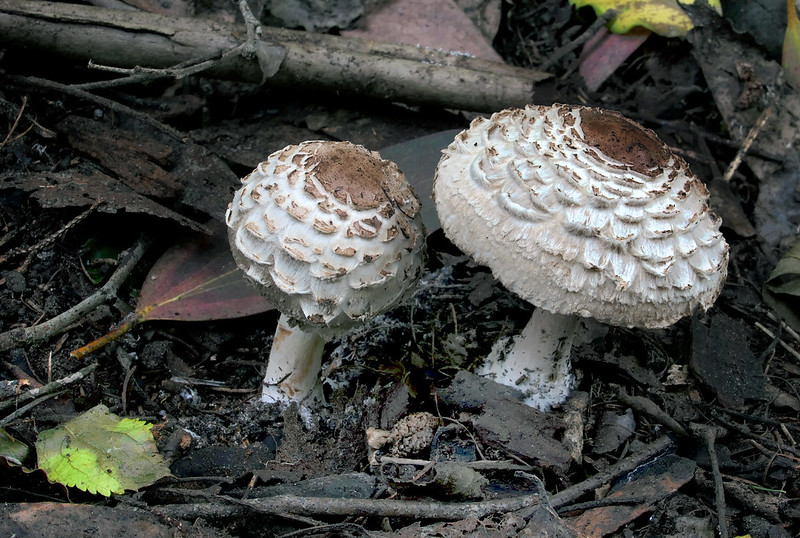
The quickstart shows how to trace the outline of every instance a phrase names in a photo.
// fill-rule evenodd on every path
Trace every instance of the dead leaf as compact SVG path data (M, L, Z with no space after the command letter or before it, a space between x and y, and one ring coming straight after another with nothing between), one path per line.
M800 220L800 206L796 201L800 147L795 143L800 136L800 92L781 84L781 68L776 62L765 59L763 52L748 39L733 32L724 20L711 14L707 9L691 9L691 14L696 27L686 38L693 46L693 55L698 62L720 113L733 140L742 143L767 106L773 106L774 112L757 137L750 154L744 157L744 162L759 180L759 192L754 213L756 229L768 247L775 248L796 233L796 225Z
M578 516L563 518L567 526L577 531L579 536L589 538L600 538L612 533L638 517L650 511L655 503L673 494L681 487L693 478L696 465L694 461L671 454L661 457L650 465L642 466L626 477L624 481L615 487L606 499L620 501L631 498L631 504L612 505L587 510ZM642 498L648 500L642 503Z
M466 53L472 56L498 62L503 62L502 57L492 48L491 44L463 11L451 0L394 0L375 4L372 10L367 11L361 27L357 29L344 31L341 35L376 41L400 43L450 51L456 51Z
M226 230L221 222L212 221L208 226L216 233L212 235L195 234L171 248L158 260L148 274L142 287L136 309L129 318L106 335L72 352L72 357L81 358L100 349L144 322L153 320L202 321L237 318L269 311L273 308L245 281L232 256L228 243Z
M440 226L435 206L432 197L433 181L442 150L448 146L460 131L452 130L432 134L381 149L380 153L383 158L391 160L397 164L420 199L422 206L421 212L426 229L429 234L437 230Z
M610 410L605 411L597 427L593 450L594 454L606 454L616 450L633 435L636 425L632 408L628 408L620 414Z
M255 46L256 50L256 57L262 72L261 84L265 82L279 71L281 64L286 56L288 50L284 47L279 45L270 44L263 41L258 41Z
M539 411L525 404L516 397L522 398L520 391L460 369L448 387L437 392L437 397L441 403L457 410L477 411L472 423L480 439L484 443L546 468L562 472L566 470L571 460L570 452L557 440L566 427L561 415Z
M173 221L183 226L197 231L204 230L204 226L140 194L113 178L95 169L84 167L75 167L63 172L40 172L28 174L17 174L16 177L5 178L2 184L3 188L16 188L29 193L45 208L86 207L99 203L98 211L112 213L123 211L131 213L146 214Z
M740 409L746 400L757 400L764 401L766 397L766 382L762 369L763 365L759 363L750 348L747 339L748 331L744 324L720 312L715 312L710 317L710 327L705 326L698 315L692 320L692 353L690 361L690 368L699 381L705 385L724 406L735 410Z
M635 28L624 34L615 34L601 27L597 32L584 46L579 66L579 72L589 90L595 92L647 39L651 35L651 31L644 28Z
M316 0L312 1L304 0L282 0L269 3L269 11L271 16L280 19L286 28L302 28L309 32L325 32L335 29L342 29L350 27L356 20L364 14L364 0L327 0L323 2Z
M252 287L246 283L231 254L226 234L221 225L216 225L215 235L196 234L168 250L156 263L148 274L142 287L136 309L145 320L203 321L236 318L264 312L273 309Z
M78 116L69 116L57 125L57 130L65 134L73 148L94 158L106 169L115 174L123 184L144 196L163 199L175 199L184 189L183 179L166 170L174 165L175 153L173 148L156 140L145 132L138 132L108 125L104 122L92 120Z
M39 502L35 503L3 503L0 507L0 533L4 536L84 536L88 529L97 536L129 536L134 534L156 538L169 538L174 536L173 529L160 523L157 517L146 511L118 506L113 507L50 502Z
M624 34L637 27L645 28L664 37L682 37L694 27L692 21L682 8L680 4L694 4L695 0L623 0L570 0L571 4L579 8L587 6L591 6L597 14L601 15L610 10L617 12L608 27L613 33ZM708 4L721 13L721 8L719 0L708 0Z

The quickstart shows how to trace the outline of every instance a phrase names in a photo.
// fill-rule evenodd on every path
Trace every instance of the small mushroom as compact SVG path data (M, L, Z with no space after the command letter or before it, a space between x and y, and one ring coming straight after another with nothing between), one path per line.
M261 401L289 403L309 398L322 399L318 378L324 344L328 338L393 307L409 296L425 265L425 233L421 218L419 200L396 165L363 147L346 142L311 141L287 147L272 154L244 179L226 213L230 244L235 260L249 281L281 312L263 383Z
M527 404L545 410L566 400L574 382L569 357L577 317L590 317L607 324L629 327L665 328L698 308L709 309L720 292L727 273L728 247L720 231L720 219L708 209L708 190L679 158L651 131L615 112L589 107L554 105L499 111L489 119L479 118L453 140L438 164L433 194L444 233L455 245L489 268L505 287L537 306L528 325L508 348L492 352L479 372L524 391Z

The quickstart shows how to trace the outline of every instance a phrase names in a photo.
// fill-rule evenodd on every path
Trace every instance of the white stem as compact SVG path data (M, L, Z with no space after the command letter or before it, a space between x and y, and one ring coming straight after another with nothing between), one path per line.
M313 399L323 401L319 376L325 339L316 332L307 332L296 326L291 326L287 317L281 314L278 322L262 388L261 401L271 403L280 402L285 404Z
M497 342L477 373L493 379L499 383L519 389L525 394L525 403L533 407L546 411L555 405L563 403L571 392L574 382L571 366L570 353L577 323L577 317L551 313L541 308L536 308L528 323L521 333L510 340L504 339Z

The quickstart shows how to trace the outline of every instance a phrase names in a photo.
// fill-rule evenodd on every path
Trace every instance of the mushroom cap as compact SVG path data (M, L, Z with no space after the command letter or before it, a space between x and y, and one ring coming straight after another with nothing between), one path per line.
M505 286L534 305L559 314L576 314L619 326L656 328L669 326L698 307L708 309L721 291L727 271L728 247L719 229L721 220L708 209L708 190L654 132L617 113L601 109L556 104L505 110L486 118L478 118L445 149L437 169L433 192L442 228L453 243L480 263L488 266Z
M272 154L244 179L226 213L230 244L235 260L246 276L277 309L305 328L339 330L389 309L410 294L425 265L425 233L421 217L419 200L396 165L361 146L345 142L310 141L287 147Z

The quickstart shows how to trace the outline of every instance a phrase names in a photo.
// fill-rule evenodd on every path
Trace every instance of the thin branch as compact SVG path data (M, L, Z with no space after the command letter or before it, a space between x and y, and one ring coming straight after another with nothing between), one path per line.
M596 34L598 30L616 16L616 10L610 9L601 15L578 37L553 51L547 60L537 67L543 71L547 71L559 60L565 55L590 40Z
M219 497L235 504L245 505L259 513L281 515L288 513L307 516L322 515L328 516L393 517L407 517L416 519L460 520L469 517L482 518L493 514L517 511L538 504L539 495L527 495L509 498L469 503L454 503L430 501L415 501L384 499L327 498L319 497L299 497L287 495L243 500Z
M252 13L246 0L238 0L238 5L246 26L247 34L247 40L242 50L242 56L249 60L254 58L256 53L256 42L261 39L262 33L262 28L260 22Z
M32 247L18 251L10 251L7 255L0 257L0 263L12 256L23 253L27 253L27 256L23 263L15 270L23 274L27 269L33 259L34 254L51 245L60 237L70 230L87 217L97 208L100 202L96 202L86 210L76 216L59 229Z
M728 538L729 532L727 521L727 510L722 476L720 472L719 463L715 447L716 433L716 428L704 425L697 425L694 429L698 438L704 442L710 459L715 495L715 504L717 512L719 534L720 538Z
M35 326L13 329L4 333L0 333L0 351L5 351L14 347L27 345L44 340L66 331L70 326L78 322L97 307L115 296L119 288L136 266L151 242L144 238L140 238L132 248L122 254L120 265L105 284L98 290L75 306L47 321Z
M9 424L25 414L31 409L36 406L62 393L57 391L56 393L48 394L37 399L18 409L4 418L0 420L0 427L3 427Z
M785 350L789 353L796 359L800 362L800 353L781 339L777 337L777 343ZM757 321L754 324L756 328L760 329L763 332L770 338L774 340L776 339L776 335L770 330L761 323Z
M167 134L176 140L183 141L186 137L183 133L159 121L145 113L138 111L107 98L95 95L84 90L52 81L36 77L31 77L9 76L9 80L25 83L53 90L98 104L109 109L136 119L147 125Z
M23 404L32 400L42 395L46 395L60 390L68 385L85 378L97 368L97 363L93 363L65 377L51 382L40 387L29 390L12 399L0 403L0 410L4 410L15 405Z
M155 513L172 517L183 518L202 513L227 513L233 516L239 512L223 507L219 503L228 503L264 514L283 517L296 516L341 516L406 517L418 519L459 520L472 516L482 518L493 514L520 511L520 517L539 506L540 495L536 493L509 498L484 501L453 503L383 499L301 497L289 495L267 497L256 499L236 499L224 496L215 496L199 491L180 490L175 488L162 488L158 490L179 497L208 500L208 504L165 505L154 509ZM665 436L658 439L637 453L621 460L606 471L549 497L550 506L555 510L593 491L601 485L617 478L648 462L674 445L669 437Z
M220 63L226 61L230 56L238 53L244 49L244 45L240 45L222 53L214 53L204 57L194 58L163 69L136 66L132 68L122 68L97 64L90 60L88 68L128 75L117 79L70 85L71 88L87 91L133 84L138 84L151 82L166 78L177 80L201 73L216 66Z
M733 160L729 165L723 177L724 181L729 182L741 163L745 155L749 150L752 145L773 113L773 106L771 105L764 109L751 128Z
M625 393L622 387L618 387L617 395L620 401L640 412L649 416L665 426L674 432L684 437L689 435L685 428L677 421L671 417L649 398L629 395Z

